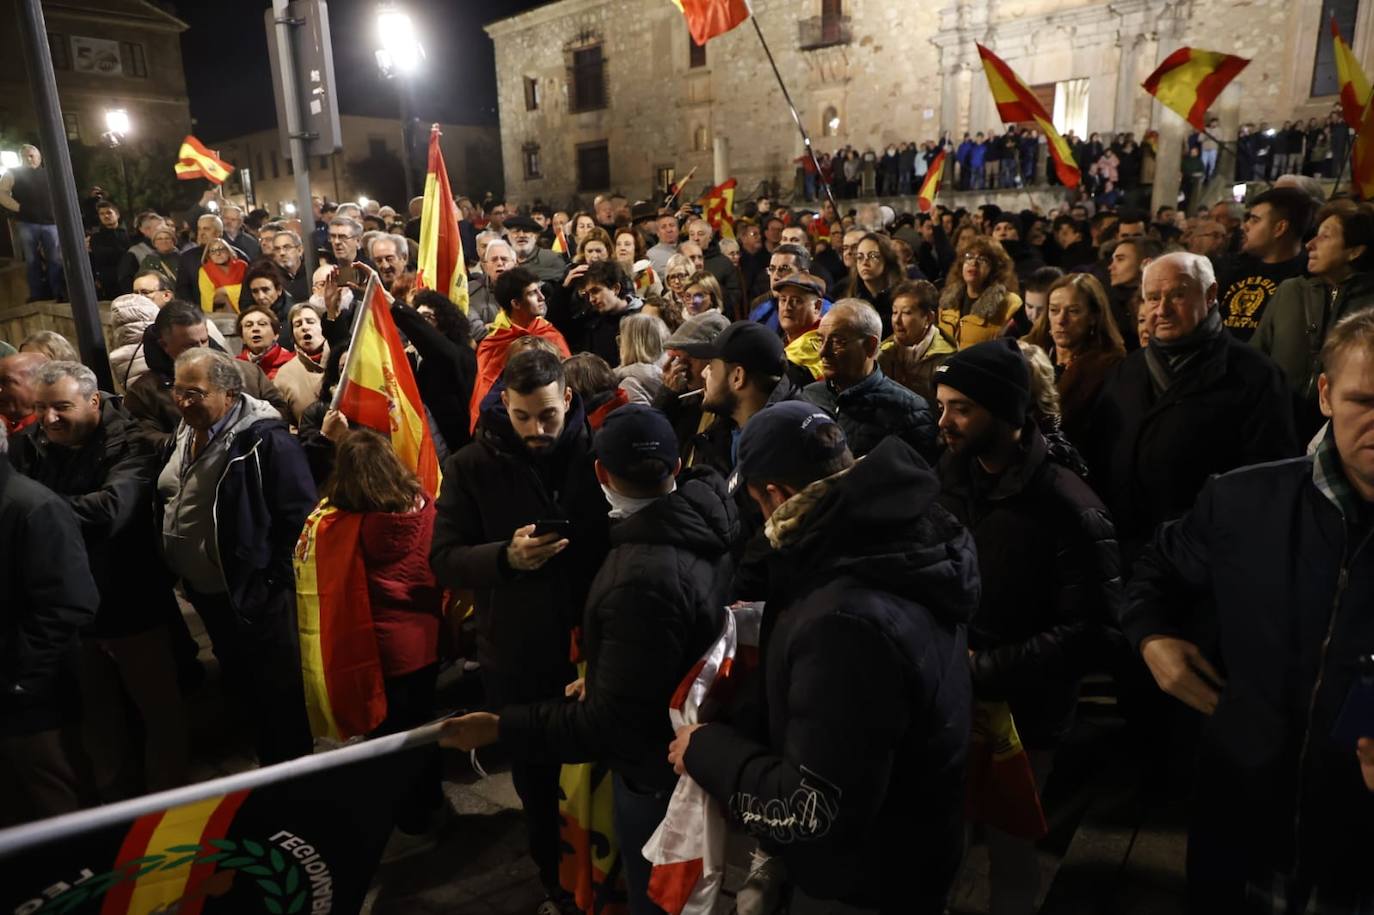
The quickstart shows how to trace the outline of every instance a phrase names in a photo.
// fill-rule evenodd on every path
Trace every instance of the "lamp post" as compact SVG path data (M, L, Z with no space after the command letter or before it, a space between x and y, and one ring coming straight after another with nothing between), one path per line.
M124 192L125 220L131 220L133 216L132 189L128 182L126 161L123 152L124 141L131 132L131 123L127 111L122 109L106 109L105 114L106 132L102 137L115 153L119 165L121 182Z
M378 34L381 45L374 54L382 77L389 80L400 77L397 87L402 134L402 160L406 199L411 199L414 194L410 122L411 118L409 93L411 88L409 80L420 68L424 59L424 51L415 30L414 22L406 12L389 4L381 6L377 15Z

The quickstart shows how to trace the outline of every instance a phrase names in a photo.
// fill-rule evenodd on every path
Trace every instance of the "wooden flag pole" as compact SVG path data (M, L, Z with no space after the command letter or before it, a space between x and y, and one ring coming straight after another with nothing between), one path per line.
M779 85L791 114L802 137L806 153L810 157L818 179L822 183L827 198L837 213L839 209L832 192L830 182L825 181L808 133L786 86L769 47L760 28L757 15L750 15L750 19Z

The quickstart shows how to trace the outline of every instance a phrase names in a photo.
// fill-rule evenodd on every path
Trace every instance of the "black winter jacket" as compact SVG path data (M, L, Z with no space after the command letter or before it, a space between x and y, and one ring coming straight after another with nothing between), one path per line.
M1161 528L1135 565L1121 626L1134 645L1153 635L1183 636L1198 641L1195 632L1215 633L1215 644L1200 643L1226 681L1217 709L1203 727L1193 832L1203 829L1251 864L1251 879L1293 867L1295 847L1301 849L1300 872L1323 888L1323 896L1341 902L1358 888L1368 905L1374 897L1374 832L1374 796L1364 788L1353 744L1338 742L1332 735L1339 711L1358 675L1358 659L1374 652L1374 549L1368 504L1360 523L1348 524L1337 507L1314 484L1311 456L1239 469L1210 480L1187 515Z
M574 394L562 434L548 456L534 456L516 433L499 398L482 411L474 441L445 461L430 554L431 566L442 585L475 591L479 659L485 666L524 683L530 699L560 694L570 677L570 632L581 620L591 582L607 553L608 506L594 474L590 432L579 396ZM544 518L571 520L570 546L536 571L522 572L510 568L505 552L516 529Z
M1278 367L1260 352L1234 341L1224 331L1162 395L1155 395L1144 349L1135 351L1110 371L1084 447L1095 487L1112 514L1126 563L1130 563L1158 524L1184 514L1210 475L1255 463L1298 455L1299 449L1294 430L1290 397Z
M1046 440L1031 422L1023 429L1021 462L994 480L973 461L946 451L939 465L942 505L971 530L978 550L982 598L968 629L975 694L981 699L1009 701L1020 737L1029 747L1052 749L1070 728L1081 676L1100 658L1108 624L1116 621L1123 599L1119 554L1112 524L1102 504L1085 482L1049 455Z
M703 261L705 268L720 284L724 298L723 309L727 315L738 314L745 300L739 271L731 260L720 251L718 240L713 239L703 252Z
M551 762L603 761L638 788L671 791L677 781L664 751L674 737L666 711L677 686L718 636L723 626L730 564L729 549L738 527L733 503L717 473L701 469L680 476L678 489L628 518L610 523L611 550L592 584L582 624L582 644L587 664L584 702L552 702L506 708L501 713L501 739L517 756Z
M803 398L834 415L844 432L851 451L856 457L865 455L888 436L896 436L907 442L929 463L933 463L937 457L938 432L927 400L887 377L876 365L868 377L853 386L837 392L829 380L814 382L802 390Z
M439 429L449 453L455 453L471 440L469 406L477 373L476 356L471 348L454 342L430 324L415 310L398 302L391 309L397 327L413 345L420 358L415 374L416 383L423 402Z
M937 502L939 482L918 455L902 441L889 438L849 470L793 498L813 502L780 550L765 615L762 672L768 720L758 734L722 724L709 724L693 733L685 758L687 771L773 854L782 856L792 881L812 896L903 915L941 913L961 856L964 767L972 712L964 623L978 603L976 558L971 538Z
M75 698L77 633L94 618L100 599L90 572L77 520L63 500L42 485L15 472L7 461L0 460L0 691L0 735L30 734L55 728L74 710Z
M37 424L11 440L9 457L14 469L63 496L80 524L92 575L101 596L99 612L84 634L101 638L135 635L164 624L180 612L173 594L174 579L161 561L158 535L153 520L154 484L160 466L159 456L139 433L135 421L119 405L120 398L102 393L101 421L84 447L71 449L52 444Z

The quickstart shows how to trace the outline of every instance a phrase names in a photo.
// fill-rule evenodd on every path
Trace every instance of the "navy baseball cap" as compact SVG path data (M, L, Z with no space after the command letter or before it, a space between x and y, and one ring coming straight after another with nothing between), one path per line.
M806 477L816 466L829 462L847 450L847 441L834 418L820 408L804 400L782 402L766 407L751 417L745 425L738 443L736 467L729 480L729 488L732 493L745 483L752 480L785 480ZM838 434L821 435L820 430L834 426Z
M778 334L764 325L754 321L744 320L732 323L708 342L693 342L681 344L675 347L689 356L708 360L718 358L728 363L741 365L748 370L782 374L785 362L784 346Z
M628 404L610 412L594 440L594 452L597 459L613 475L641 485L655 485L671 476L679 459L679 445L672 425L662 412L642 404Z

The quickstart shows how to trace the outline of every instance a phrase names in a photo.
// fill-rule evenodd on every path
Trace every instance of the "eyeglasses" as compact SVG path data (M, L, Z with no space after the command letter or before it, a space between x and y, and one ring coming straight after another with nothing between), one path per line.
M991 264L990 259L982 255L971 253L964 254L963 262L967 263L987 265Z
M863 253L856 253L855 258L856 262L869 263L880 263L884 260L881 252L874 251Z
M687 273L671 273L667 275L667 282L675 282L673 281L684 282L691 275Z
M198 404L211 393L209 392L195 388L183 388L175 385L171 390L171 395L174 401L192 406Z
M354 236L350 233L346 234L336 233L329 233L327 238L331 241L352 241Z
M792 273L797 272L797 268L791 265L770 265L765 268L767 273L771 275L777 275L784 276Z

